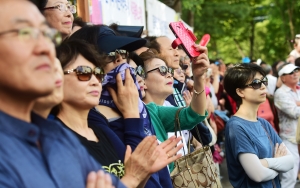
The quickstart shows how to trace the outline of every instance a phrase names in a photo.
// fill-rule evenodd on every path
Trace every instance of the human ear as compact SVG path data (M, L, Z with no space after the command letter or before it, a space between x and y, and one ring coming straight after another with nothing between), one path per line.
M244 90L243 89L237 88L236 91L237 95L242 98L244 97L244 92L243 94Z

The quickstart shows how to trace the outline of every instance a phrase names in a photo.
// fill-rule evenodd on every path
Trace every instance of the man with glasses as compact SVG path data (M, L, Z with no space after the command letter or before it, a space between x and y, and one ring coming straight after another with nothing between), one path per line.
M50 94L55 87L54 70L55 50L53 40L59 42L56 31L49 28L44 17L40 13L36 7L28 1L20 0L1 0L0 3L1 10L0 15L3 19L0 23L0 95L1 102L0 109L0 187L41 187L45 188L49 187L84 187L95 188L97 183L98 187L112 187L112 182L115 187L124 187L116 177L105 175L102 171L97 174L91 173L87 179L88 173L102 168L101 166L92 159L87 152L80 144L76 137L61 126L51 121L46 120L31 112L34 104L37 98Z
M282 173L281 180L281 187L288 188L293 188L295 185L298 172L299 160L298 147L296 141L296 132L298 120L300 116L300 91L297 86L299 79L299 71L298 73L299 68L293 64L287 64L279 70L278 74L283 84L280 88L275 91L274 99L275 105L278 110L279 122L280 132L279 134L283 141L285 145L292 154L294 158L294 168L286 173Z

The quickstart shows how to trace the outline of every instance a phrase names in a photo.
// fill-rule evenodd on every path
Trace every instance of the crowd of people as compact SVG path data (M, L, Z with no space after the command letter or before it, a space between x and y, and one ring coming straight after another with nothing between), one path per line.
M205 146L210 147L216 167L226 158L230 182L233 187L276 187L291 188L295 186L299 168L299 157L296 136L297 125L300 114L300 93L298 89L300 59L290 58L300 53L297 35L295 41L295 48L286 61L275 62L272 66L264 62L259 63L225 64L222 59L209 60L207 48L196 44L193 48L201 53L198 57L192 58L181 48L172 49L172 40L165 36L149 36L141 38L142 29L130 34L119 28L117 24L108 25L93 25L73 16L76 12L76 6L65 0L1 0L1 14L3 20L0 24L0 122L0 187L85 187L89 188L104 187L126 187L169 188L173 187L170 175L174 168L174 162L191 150L198 150ZM177 111L182 131L174 132L175 118Z

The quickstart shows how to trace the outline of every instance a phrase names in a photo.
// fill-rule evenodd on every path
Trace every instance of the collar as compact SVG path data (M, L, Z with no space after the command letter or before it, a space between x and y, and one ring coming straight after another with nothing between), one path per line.
M284 84L283 83L281 87L280 87L283 91L287 92L292 91L292 89L286 85Z
M1 111L0 112L0 132L2 132L9 135L20 138L20 139L28 141L28 142L37 143L37 142L41 136L49 136L57 138L59 134L56 133L61 130L57 124L58 123L52 122L54 121L47 120L34 113L31 114L31 122L29 123L11 116Z

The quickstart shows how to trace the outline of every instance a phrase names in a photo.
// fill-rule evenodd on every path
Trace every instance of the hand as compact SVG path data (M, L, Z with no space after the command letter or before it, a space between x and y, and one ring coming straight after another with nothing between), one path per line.
M181 154L176 154L183 146L183 144L181 144L176 147L175 146L179 143L182 138L183 137L178 137L172 136L167 140L162 143L156 147L156 151L159 154L155 162L152 166L150 171L152 172L150 173L154 173L160 170L165 167L170 163L175 161L176 160L181 157Z
M210 64L209 66L212 70L212 76L219 76L219 67L218 66L214 64Z
M156 160L159 154L155 150L158 144L155 136L146 136L148 137L144 138L142 142L138 145L133 153L131 153L131 149L130 146L127 146L124 163L125 165L125 174L123 178L121 179L124 184L128 187L136 187L146 179L150 177L151 173L150 169Z
M296 105L299 106L300 106L300 101L296 101Z
M287 150L285 145L283 144L285 143L281 143L280 145L277 143L276 142L275 149L274 158L276 158L281 157L287 155Z
M188 90L187 90L183 92L183 97L185 101L187 107L188 106L189 106L191 102L192 98L192 93Z
M209 66L208 51L206 47L200 46L196 44L194 46L196 50L202 52L198 57L193 58L192 63L192 69L194 80L194 81L199 79L207 70Z
M91 172L88 174L86 188L104 188L102 187L109 188L114 188L116 187L112 185L112 180L110 175L101 170L100 169L97 173L95 172Z
M140 118L139 113L138 104L139 96L137 88L130 73L130 69L126 69L125 72L125 81L124 85L120 74L120 72L116 77L117 89L117 93L114 89L107 87L109 88L107 88L112 97L115 104L124 117L124 119L129 118Z

